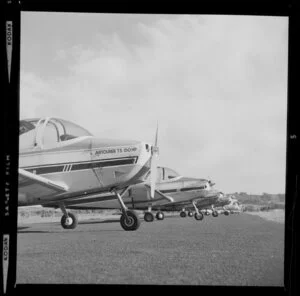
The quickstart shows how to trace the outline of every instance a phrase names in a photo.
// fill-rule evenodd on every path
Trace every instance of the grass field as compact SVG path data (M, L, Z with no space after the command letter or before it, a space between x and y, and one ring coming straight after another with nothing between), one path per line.
M62 229L60 223L36 223L19 226L18 241L17 284L35 284L107 284L206 285L283 286L284 264L284 224L271 222L252 214L242 213L228 216L221 215L216 218L209 216L198 222L193 218L168 217L163 221L155 221L151 223L141 222L140 228L136 231L124 231L119 222L105 221L94 219L86 221L80 221L78 227L72 230Z
M248 214L255 215L257 215L267 220L276 222L280 223L284 223L285 221L285 211L281 209L275 209L275 210L255 212L248 212Z

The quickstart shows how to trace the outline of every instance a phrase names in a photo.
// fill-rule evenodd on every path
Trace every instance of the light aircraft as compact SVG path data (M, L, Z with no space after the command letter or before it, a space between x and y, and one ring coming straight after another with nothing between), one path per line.
M146 178L147 181L141 184L136 184L129 189L124 196L124 202L128 208L139 210L145 210L144 217L145 221L150 222L154 220L154 216L152 210L157 211L156 217L159 221L164 219L163 211L181 211L179 216L184 217L187 215L185 210L188 209L188 216L194 216L196 220L202 220L204 216L200 209L216 206L224 206L232 202L232 200L219 191L212 188L214 185L211 180L191 178L181 176L172 169L165 167L157 167L157 175L155 188L155 193L152 199L149 193L149 183L150 171ZM70 199L65 202L66 207L72 209L118 209L119 205L112 194L102 194L101 198L96 197L75 199ZM59 207L53 203L51 207Z
M136 230L140 224L140 220L135 212L128 209L123 200L131 185L142 183L149 171L156 171L156 159L158 155L158 147L144 142L119 140L110 140L97 138L80 126L69 121L57 118L46 117L20 120L19 139L19 183L18 206L46 205L54 202L61 208L63 215L61 221L62 227L66 229L74 229L78 222L76 215L67 212L65 204L69 199L98 197L101 201L100 193L111 193L119 204L122 212L120 223L124 230ZM151 181L149 193L153 198L155 190L155 182ZM151 172L151 178L157 178ZM157 144L157 130L155 142Z
M232 202L225 206L224 205L224 210L228 211L232 214L236 213L240 213L244 211L244 206L232 195L229 196L232 198Z
M243 212L244 209L242 204L232 195L228 195L228 197L227 197L229 202L225 205L221 203L217 203L213 205L211 209L207 208L203 210L206 215L210 215L211 214L215 217L216 217L220 214L228 215L230 214L239 213Z
M241 212L241 206L238 201L234 196L230 195L225 195L221 193L220 192L219 197L216 196L209 199L207 198L201 199L197 204L198 209L204 214L206 215L210 215L210 213L213 217L217 217L219 214L223 214L227 216L231 213L234 213L233 210ZM189 216L193 216L190 214L191 208L184 208L188 211L187 215ZM186 217L186 214L183 210L180 214L181 217Z

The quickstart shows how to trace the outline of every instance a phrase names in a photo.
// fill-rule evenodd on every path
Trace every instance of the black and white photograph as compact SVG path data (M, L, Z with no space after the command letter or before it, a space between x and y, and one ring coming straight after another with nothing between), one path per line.
M284 268L286 179L289 17L285 16L249 15L101 13L22 11L20 38L20 100L17 250L16 284L78 284L220 286L284 286Z

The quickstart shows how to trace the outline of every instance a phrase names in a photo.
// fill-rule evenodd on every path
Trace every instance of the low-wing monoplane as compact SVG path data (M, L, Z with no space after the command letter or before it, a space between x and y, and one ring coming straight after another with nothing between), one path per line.
M124 202L128 208L139 210L144 210L144 220L150 222L154 220L154 215L151 211L156 211L156 217L159 221L164 219L163 211L180 211L180 217L190 216L194 216L196 220L202 220L204 216L201 210L205 208L216 206L224 206L230 203L231 199L218 190L212 188L215 184L210 180L185 177L181 176L172 169L165 167L158 167L155 187L155 191L153 197L149 194L150 182L150 171L145 182L141 184L136 184L129 189L124 196ZM115 201L113 194L103 194L101 198L92 197L77 199L70 199L66 201L66 207L73 209L117 209L121 206Z
M117 202L122 211L120 222L124 230L136 230L140 224L140 220L135 212L128 209L123 200L131 185L143 182L151 167L155 168L158 151L157 147L144 142L119 140L103 139L95 137L85 129L78 125L63 119L47 117L43 118L25 119L20 121L19 138L19 184L18 205L23 206L57 204L63 212L61 223L64 229L74 229L78 222L76 215L66 212L65 204L69 199L96 198L101 201L101 193L110 193ZM155 184L152 182L149 191L151 195L155 190Z
M233 213L233 209L238 210L236 211L241 211L241 207L238 203L238 201L234 196L230 195L224 195L224 194L220 192L219 195L216 195L209 198L209 197L204 198L200 200L198 200L197 205L198 209L205 215L211 215L214 217L218 217L219 214L223 214L227 216L231 213ZM191 212L193 208L189 207L184 208L186 209L181 210L180 215L181 217L192 216Z

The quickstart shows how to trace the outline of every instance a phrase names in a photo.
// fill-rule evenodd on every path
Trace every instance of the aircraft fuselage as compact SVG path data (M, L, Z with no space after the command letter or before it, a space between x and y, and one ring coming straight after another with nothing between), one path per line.
M151 145L144 143L145 142L104 139L100 139L93 136L86 136L76 137L63 141L51 139L43 145L39 144L43 141L38 141L39 134L37 128L20 135L19 167L29 172L46 178L57 183L66 186L68 190L55 196L44 197L41 199L33 197L29 194L19 194L18 203L19 206L43 204L53 201L63 200L72 197L80 197L101 192L107 192L112 189L124 188L130 184L142 182L144 176L149 170L149 161L151 154Z

